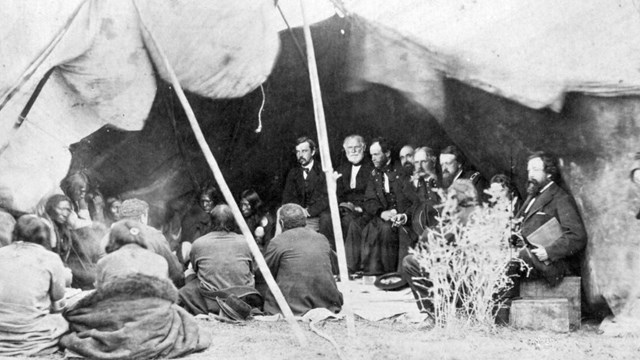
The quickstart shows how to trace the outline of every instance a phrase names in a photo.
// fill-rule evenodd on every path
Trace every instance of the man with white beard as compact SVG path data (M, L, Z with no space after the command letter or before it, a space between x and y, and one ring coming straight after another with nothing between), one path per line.
M456 146L450 145L443 149L440 154L439 159L442 172L442 183L443 189L447 190L456 179L467 179L471 181L476 188L479 197L478 199L479 203L484 197L484 189L487 188L487 182L478 171L468 168L467 165L466 159L460 150Z
M356 134L345 137L343 146L348 162L337 168L337 195L340 205L342 230L345 241L345 248L349 270L352 274L361 270L361 252L362 230L371 218L364 210L364 195L373 167L369 159L365 159L366 144L362 136Z

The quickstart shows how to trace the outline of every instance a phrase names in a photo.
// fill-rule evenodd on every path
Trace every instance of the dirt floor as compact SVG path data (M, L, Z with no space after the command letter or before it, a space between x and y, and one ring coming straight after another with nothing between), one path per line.
M523 360L560 359L564 360L583 359L640 359L640 342L637 337L611 338L598 334L597 326L585 324L580 330L564 334L516 330L506 327L498 327L491 331L477 331L451 332L431 329L426 323L410 324L392 319L373 322L361 319L356 319L356 337L348 337L345 321L322 323L318 328L335 339L341 351L342 359L461 359L496 359ZM262 322L253 320L242 325L200 320L202 326L213 333L213 343L206 352L190 355L186 359L341 359L331 343L312 332L307 324L302 324L309 345L299 346L287 322ZM63 355L59 353L46 359L62 359Z

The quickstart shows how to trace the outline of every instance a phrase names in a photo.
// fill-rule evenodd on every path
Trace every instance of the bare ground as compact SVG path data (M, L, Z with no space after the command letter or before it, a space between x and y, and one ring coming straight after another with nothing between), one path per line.
M583 359L640 359L640 342L637 337L612 338L599 335L595 325L586 324L579 330L564 334L536 331L515 330L507 327L499 327L487 331L479 330L451 331L430 329L426 324L412 324L391 320L373 322L361 319L356 319L356 336L348 337L345 321L323 323L317 327L337 341L343 359L461 359L498 359L523 360L560 359L564 360ZM335 347L326 340L312 332L307 324L301 324L309 344L303 347L298 344L287 322L262 322L253 320L241 326L215 321L201 321L201 325L213 334L213 344L204 352L191 355L188 359L340 359ZM58 353L46 359L62 359L62 354Z

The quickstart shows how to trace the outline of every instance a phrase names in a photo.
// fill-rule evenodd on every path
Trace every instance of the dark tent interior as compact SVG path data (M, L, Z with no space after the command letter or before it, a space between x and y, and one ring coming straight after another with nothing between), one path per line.
M304 47L302 28L295 28L291 31L281 31L281 52L271 76L264 85L264 108L261 115L262 130L258 133L259 112L263 98L260 88L239 99L213 100L192 94L187 95L210 146L234 194L238 194L246 188L254 188L269 205L278 207L287 171L295 164L294 145L296 137L307 135L317 139L306 61L293 39ZM169 85L158 79L160 85L149 117L143 130L138 132L121 131L107 126L72 146L73 161L69 172L85 169L94 175L105 197L147 188L134 194L147 199L157 211L153 221L157 226L162 220L162 203L182 196L191 197L199 187L212 180L211 172L198 146L183 109ZM345 91L346 73L345 64L350 31L349 19L335 16L312 26L334 169L343 161L342 138L352 133L360 133L368 140L383 135L401 146L406 143L430 146L438 150L451 142L438 122L425 111L407 101L399 92L381 85L372 85L367 91L352 93Z

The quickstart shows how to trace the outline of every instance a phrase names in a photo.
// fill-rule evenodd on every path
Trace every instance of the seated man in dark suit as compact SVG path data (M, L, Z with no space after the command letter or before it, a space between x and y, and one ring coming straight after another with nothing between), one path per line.
M518 217L523 217L521 228L521 233L525 240L529 239L534 240L532 234L542 226L555 219L559 225L556 232L560 237L553 239L546 239L545 246L530 245L520 250L519 257L533 268L528 274L529 278L545 278L551 286L555 286L567 275L581 276L581 264L587 242L587 234L576 204L572 196L559 185L562 181L557 157L544 152L537 152L529 157L527 169L528 175L527 199L519 212ZM516 277L515 291L517 292L518 278Z
M399 231L410 232L405 225L409 223L411 202L405 195L404 187L407 182L407 177L404 170L399 163L392 161L390 144L385 138L377 138L371 143L370 152L375 167L371 174L365 193L365 209L372 219L363 231L362 259L364 272L371 275L376 275L396 272L398 265Z
M306 228L306 216L303 208L295 204L285 204L278 211L278 220L283 232L273 238L267 247L265 254L265 260L276 282L294 315L302 315L313 308L325 308L336 313L340 311L343 304L343 298L338 289L331 270L331 250L325 237L321 234ZM276 314L282 312L271 290L267 290L265 296L264 311L268 314Z
M323 234L329 239L332 249L335 249L329 205L325 175L322 170L320 162L313 161L316 153L316 145L314 141L307 137L299 137L296 142L296 157L300 166L296 166L290 170L287 176L285 186L282 197L282 204L291 203L298 204L304 208L307 219L307 227Z
M345 249L349 271L353 273L357 272L361 270L361 262L362 230L371 218L364 210L364 204L365 192L369 178L373 167L368 159L365 159L364 153L366 149L366 144L361 135L350 135L345 138L343 145L348 162L338 168L337 191L338 202L340 203L341 219L342 230L345 241Z
M442 171L442 185L445 190L457 179L468 179L475 185L479 197L478 201L487 201L488 199L484 192L487 187L487 183L486 181L479 172L469 168L464 154L456 147L452 145L443 149L440 154L439 160Z

